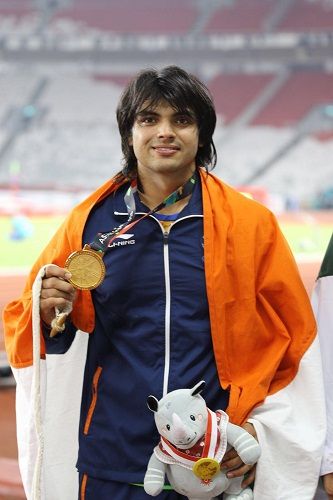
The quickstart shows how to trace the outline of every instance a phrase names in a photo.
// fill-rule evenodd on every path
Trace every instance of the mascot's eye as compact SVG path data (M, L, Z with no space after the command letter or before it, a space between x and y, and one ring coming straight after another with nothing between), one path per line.
M169 424L166 425L167 430L171 430L169 429L171 428Z
M190 415L190 419L193 421L197 420L196 419L194 415Z

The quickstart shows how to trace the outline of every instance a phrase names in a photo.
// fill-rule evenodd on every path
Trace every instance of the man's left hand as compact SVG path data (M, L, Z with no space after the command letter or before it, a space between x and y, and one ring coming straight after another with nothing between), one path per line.
M242 483L242 487L244 488L252 483L255 479L255 475L256 465L248 465L244 464L238 455L234 448L232 448L225 454L221 463L222 470L226 471L226 474L229 479L246 475ZM257 435L254 427L251 423L247 422L241 426L250 434L257 440Z

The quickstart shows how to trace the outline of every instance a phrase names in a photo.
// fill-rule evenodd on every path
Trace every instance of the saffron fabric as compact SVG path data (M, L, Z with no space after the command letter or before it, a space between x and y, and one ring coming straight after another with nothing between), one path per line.
M247 419L255 425L262 451L258 464L254 493L256 500L312 500L316 489L322 450L326 430L323 400L323 388L320 370L320 356L313 313L293 257L273 214L263 206L245 197L212 175L200 170L201 177L204 223L204 250L205 274L214 354L221 388L231 391L227 411L232 423L241 424ZM46 455L43 470L43 493L47 500L71 500L76 497L76 473L78 409L88 334L94 330L95 318L90 292L80 290L72 312L72 320L79 331L68 352L63 355L46 356L46 360L42 362L42 379L46 385L42 389ZM74 209L34 265L21 298L9 304L4 311L5 337L7 353L17 381L18 429L20 464L28 499L31 489L31 476L34 465L34 446L36 438L32 421L31 384L33 356L31 335L32 321L32 284L40 268L46 264L53 263L62 267L69 254L82 248L82 234L88 215L97 202L116 191L117 186L112 179ZM69 444L67 456L60 454L57 446L60 439ZM41 334L41 350L43 360L45 356L44 339ZM66 415L67 426L60 425Z

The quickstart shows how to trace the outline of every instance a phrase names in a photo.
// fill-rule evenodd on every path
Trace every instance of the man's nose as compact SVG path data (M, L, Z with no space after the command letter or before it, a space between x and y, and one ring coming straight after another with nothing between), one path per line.
M168 120L161 120L159 123L158 129L157 133L159 138L165 138L174 137L175 135L174 129L172 123Z

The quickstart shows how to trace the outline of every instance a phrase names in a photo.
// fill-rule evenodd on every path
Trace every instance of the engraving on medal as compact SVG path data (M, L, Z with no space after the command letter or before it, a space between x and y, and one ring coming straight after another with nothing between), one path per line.
M68 281L76 288L83 290L90 290L99 286L102 282L105 276L105 267L101 255L97 252L88 248L84 248L71 254L66 260L65 267L72 275Z
M194 474L201 479L205 481L210 480L219 472L220 468L220 464L215 459L209 458L201 458L194 464L193 469Z

